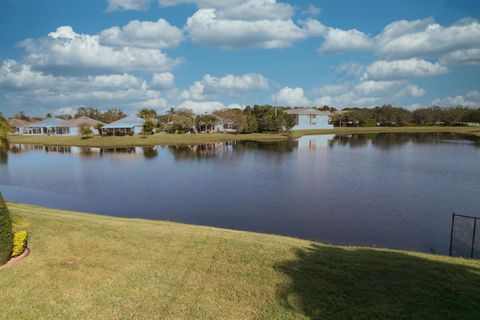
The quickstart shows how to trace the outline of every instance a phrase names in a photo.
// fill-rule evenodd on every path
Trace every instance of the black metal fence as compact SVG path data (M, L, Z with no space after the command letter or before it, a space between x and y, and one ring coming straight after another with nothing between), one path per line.
M453 213L452 219L449 255L452 256L476 259L480 259L480 230L477 230L477 227L480 228L480 217L476 217L461 215Z

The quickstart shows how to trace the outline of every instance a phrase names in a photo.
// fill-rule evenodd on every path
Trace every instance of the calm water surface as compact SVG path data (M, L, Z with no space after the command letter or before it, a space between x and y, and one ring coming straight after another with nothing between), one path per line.
M56 208L98 213L117 216L167 220L196 224L288 235L336 244L363 245L446 253L448 248L451 212L475 215L480 214L480 142L471 138L450 134L373 134L340 136L329 135L304 137L297 141L273 143L242 142L220 143L198 146L160 146L152 148L106 149L89 148L14 146L9 154L0 154L0 189L8 200Z

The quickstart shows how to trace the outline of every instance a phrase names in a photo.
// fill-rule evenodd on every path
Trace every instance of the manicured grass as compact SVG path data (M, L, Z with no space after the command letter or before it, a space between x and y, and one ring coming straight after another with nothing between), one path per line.
M15 221L29 229L31 254L27 259L9 268L0 270L0 318L5 319L478 319L480 307L480 262L432 255L390 250L329 246L292 238L147 220L115 218L48 209L26 205L9 203Z
M79 136L69 137L47 136L17 136L13 135L9 136L10 143L29 144L36 144L60 146L106 147L124 147L139 146L197 144L222 141L240 140L261 141L276 141L289 139L289 136L284 134L223 134L219 133L209 134L171 134L162 133L144 138L139 136L115 137L95 137L83 140ZM418 126L416 127L389 127L357 128L340 128L317 130L312 130L294 131L291 137L298 138L305 135L328 134L374 133L389 132L407 133L436 132L452 132L476 135L480 136L480 127L454 127L436 126L424 127Z
M321 130L304 130L294 131L293 136L296 138L306 135L325 134L344 134L367 133L437 133L447 133L447 132L473 135L480 136L480 127L460 127L438 126L412 126L410 127L345 127Z

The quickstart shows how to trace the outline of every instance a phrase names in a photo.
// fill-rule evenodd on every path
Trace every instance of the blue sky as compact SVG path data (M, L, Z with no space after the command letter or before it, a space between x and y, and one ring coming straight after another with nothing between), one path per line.
M0 110L9 116L21 110L36 115L70 113L79 106L86 105L101 108L120 107L130 113L144 107L151 107L161 111L170 107L185 107L201 113L220 108L266 103L293 106L315 106L327 104L339 108L354 106L371 106L389 103L410 108L434 104L445 106L460 105L480 106L480 5L478 1L460 0L347 1L203 0L100 0L75 1L55 0L3 0L0 5L0 104Z

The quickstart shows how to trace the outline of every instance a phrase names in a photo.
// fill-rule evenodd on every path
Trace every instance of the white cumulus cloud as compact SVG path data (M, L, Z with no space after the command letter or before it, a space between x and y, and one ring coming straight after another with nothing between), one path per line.
M262 75L255 73L249 73L242 75L236 75L228 74L221 77L217 77L207 74L200 80L195 82L187 89L181 93L181 98L191 100L200 101L208 99L212 95L225 94L235 95L250 91L267 90L269 87L269 80Z
M305 107L310 105L310 101L305 95L303 88L295 87L297 88L284 87L274 96L271 98L276 99L278 104L283 106L298 107Z
M115 26L105 30L100 33L100 44L103 45L118 47L122 47L133 46L139 48L161 49L177 47L184 38L182 30L172 25L167 21L163 19L159 19L158 21L141 21L135 20L131 21L126 25L122 27Z
M432 63L422 59L411 58L409 59L388 61L384 60L374 62L366 68L366 72L369 78L378 79L392 79L415 78L436 76L444 74L448 72L448 68L437 63Z
M36 39L28 39L23 41L20 45L25 51L25 58L27 62L37 68L58 72L85 72L85 69L119 72L146 71L152 71L156 72L167 71L172 69L181 62L181 59L172 59L157 49L147 49L128 46L122 47L113 47L101 45L99 35L78 34L69 26L64 26L59 28L54 32L49 33L47 37Z
M257 48L282 48L290 46L295 41L307 38L307 33L290 19L278 20L231 20L222 18L218 16L216 9L199 9L193 16L189 17L185 28L193 42L205 46L218 47L226 49Z
M364 81L344 83L324 86L315 90L314 93L317 97L314 101L315 105L327 105L339 108L350 107L369 107L386 104L406 105L406 101L410 99L415 99L425 95L426 91L422 88L405 80L376 81L374 80L364 80Z
M196 114L201 114L210 113L214 111L223 109L228 108L241 108L243 107L237 104L232 104L226 105L221 102L217 101L205 101L201 102L197 101L193 101L187 100L178 105L178 109L183 109L182 108L191 110Z
M401 20L386 26L382 33L377 36L377 40L376 52L382 56L402 58L420 56L424 56L440 54L445 54L462 49L480 48L480 24L478 20L472 19L464 19L450 26L443 26L435 22L432 18L422 20L410 21Z
M21 106L43 106L52 111L57 105L66 108L81 105L109 106L116 105L135 110L142 106L166 106L167 101L158 91L149 89L145 81L133 75L125 73L121 74L94 75L82 76L56 76L32 69L30 65L19 63L13 60L5 60L0 67L0 89L7 88L5 97L11 104Z
M145 10L149 7L150 1L151 0L107 0L108 4L108 5L106 10L110 12L112 11L121 10Z
M473 107L480 107L480 91L476 90L472 90L467 93L466 96L461 95L453 96L449 96L439 99L434 100L432 103L434 105L444 107L466 106Z
M173 87L175 78L173 74L169 72L164 72L166 73L157 73L153 74L151 84L150 82L149 87L156 89L166 89L171 88Z
M367 51L371 50L373 43L369 36L362 32L358 30L354 29L348 30L344 30L336 28L327 28L325 33L323 35L325 40L318 50L321 53L334 53L338 52L359 51Z

